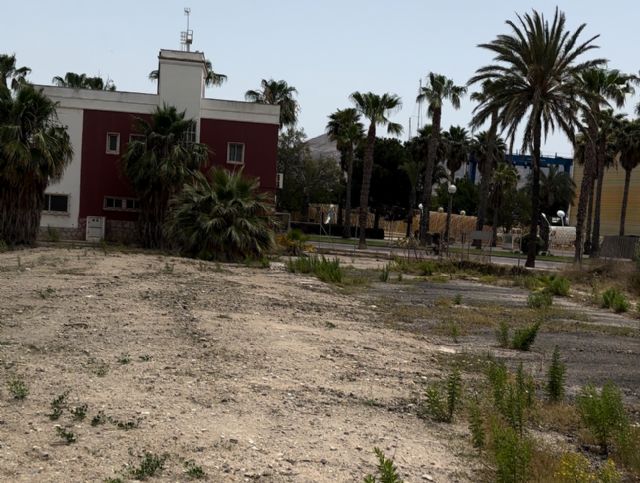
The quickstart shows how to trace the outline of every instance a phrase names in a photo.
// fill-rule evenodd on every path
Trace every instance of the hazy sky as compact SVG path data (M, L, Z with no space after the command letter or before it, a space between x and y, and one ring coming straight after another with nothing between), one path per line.
M534 7L551 17L556 4L566 13L569 29L586 22L584 37L600 34L597 43L601 48L593 54L609 59L610 67L637 74L640 64L639 0L623 0L606 2L587 0L525 2L518 0L465 0L442 2L422 0L270 0L203 1L199 0L113 0L106 2L60 0L56 2L22 0L4 3L0 23L0 50L18 55L18 64L32 67L31 81L49 85L52 77L70 71L113 78L120 91L155 92L155 86L147 78L148 72L157 67L157 55L160 48L179 49L179 35L186 25L183 7L191 7L191 27L194 31L193 50L201 50L212 61L215 70L229 77L224 87L208 89L207 97L242 100L246 90L258 87L262 78L284 79L298 89L301 108L299 123L310 138L323 133L328 115L336 109L349 106L348 95L354 91L392 92L401 96L405 107L393 118L407 128L411 116L414 133L418 111L415 101L419 81L430 71L446 74L460 84L465 83L478 67L490 62L490 54L475 46L508 31L505 21ZM473 104L467 97L458 112L445 105L442 126L468 123ZM571 154L569 143L562 135L550 137L542 150L546 153ZM632 112L637 96L622 111Z

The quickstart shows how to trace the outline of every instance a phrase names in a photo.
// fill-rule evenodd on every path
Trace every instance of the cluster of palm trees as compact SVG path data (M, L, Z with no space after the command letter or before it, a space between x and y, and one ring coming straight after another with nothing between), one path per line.
M97 90L116 91L116 85L112 79L104 79L100 76L89 76L84 73L79 74L74 72L67 72L63 77L59 76L55 76L52 80L53 84L60 87L65 87L77 89L86 89Z
M584 238L591 239L591 255L597 255L599 235L599 216L603 175L608 163L619 162L626 171L625 199L621 216L621 233L623 233L630 173L638 164L638 121L627 121L611 113L610 102L621 108L627 95L632 94L636 77L608 69L604 58L584 59L585 55L598 47L594 43L598 35L583 39L584 23L573 31L568 30L564 13L556 9L551 20L537 11L517 16L515 21L507 20L509 32L478 46L494 54L493 62L479 69L466 85L457 85L445 76L430 73L417 99L427 103L432 122L426 146L421 146L424 158L422 204L431 207L433 172L443 145L448 168L453 172L469 153L465 152L464 143L455 140L465 136L462 131L441 132L442 107L448 102L457 109L469 86L480 86L470 97L477 102L470 125L474 130L489 124L487 130L476 135L471 149L480 165L481 178L477 230L484 226L489 202L498 203L504 187L514 184L514 171L503 164L506 145L500 133L513 145L517 133L522 135L522 151L532 153L532 169L530 182L531 216L528 235L536 240L540 222L541 190L541 143L548 134L556 130L563 132L577 146L582 143L584 171L577 211L575 260L582 260ZM354 93L351 97L355 104L355 111L370 122L367 136L363 136L359 117L343 109L331 114L327 130L346 160L348 185L351 146L360 138L365 144L364 169L360 202L360 222L363 227L366 219L368 189L376 126L385 125L395 134L400 127L388 121L388 115L400 106L400 98L390 94ZM420 238L424 243L429 227L428 208L421 219ZM526 266L535 267L536 243L529 243ZM585 237L585 223L588 205L594 213L589 237ZM404 165L403 169L414 185L417 179L416 166ZM358 246L365 247L364 233Z
M0 59L0 240L10 245L23 244L33 244L39 231L41 213L45 202L45 190L49 183L60 179L67 164L71 161L72 151L70 140L65 128L57 122L56 105L40 91L27 82L26 77L31 70L26 67L17 67L15 55L1 54Z

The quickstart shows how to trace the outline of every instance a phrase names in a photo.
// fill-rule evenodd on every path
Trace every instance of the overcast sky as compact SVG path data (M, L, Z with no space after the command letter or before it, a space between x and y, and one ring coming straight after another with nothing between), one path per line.
M336 109L349 106L348 95L354 91L390 92L400 95L405 106L393 119L408 128L410 116L415 134L418 110L415 100L420 80L430 71L444 74L460 84L465 83L478 67L490 62L490 54L475 46L508 31L505 21L534 7L551 17L556 4L566 13L569 29L586 22L584 37L600 34L597 44L601 47L594 55L610 59L609 67L636 74L640 66L640 28L640 0L622 0L610 2L578 0L556 2L546 1L465 0L442 2L423 0L233 0L166 0L54 1L21 0L3 3L0 24L0 50L18 55L18 64L32 67L31 81L49 85L52 77L70 71L112 78L120 91L155 92L155 86L147 78L148 72L157 67L157 55L160 48L179 49L179 34L187 26L183 8L191 7L191 27L194 32L193 50L201 50L213 62L214 70L229 76L224 87L208 89L207 97L242 100L246 90L258 87L262 78L283 79L298 89L301 109L299 123L310 138L323 133L328 115ZM468 124L473 104L467 97L458 112L445 105L442 125ZM548 139L543 149L548 154L571 155L571 148L564 136L556 135ZM628 102L624 112L632 112L637 96Z

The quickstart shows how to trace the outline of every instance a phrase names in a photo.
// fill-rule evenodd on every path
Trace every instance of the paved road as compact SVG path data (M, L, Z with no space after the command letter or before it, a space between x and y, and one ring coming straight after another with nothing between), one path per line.
M382 247L370 246L366 249L362 250L358 250L355 245L344 243L333 243L312 241L311 244L316 247L319 253L336 254L354 256L366 256L390 258L394 256L407 256L407 250L396 247ZM491 257L491 263L502 265L520 266L524 266L526 258L523 254L520 258L516 257L496 256ZM570 262L536 260L536 268L547 270L560 270L570 265ZM485 252L480 256L471 249L470 256L472 260L485 261L489 262L488 252ZM459 252L450 254L453 259L462 255ZM438 258L434 256L427 256L427 258ZM467 257L467 252L465 251L463 256Z

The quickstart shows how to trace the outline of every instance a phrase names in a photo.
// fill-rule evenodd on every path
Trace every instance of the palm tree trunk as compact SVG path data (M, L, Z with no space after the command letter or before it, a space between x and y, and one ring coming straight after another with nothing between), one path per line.
M479 197L478 212L476 224L476 231L482 231L485 223L491 178L491 173L494 166L494 159L488 158L490 159L485 159L482 165L481 178L480 182ZM495 111L492 115L488 138L489 142L494 142L497 135L497 114ZM474 246L478 248L482 247L482 240L474 240Z
M433 112L432 123L432 131L429 141L424 181L423 204L423 215L421 216L420 231L420 240L421 244L426 244L426 240L429 227L429 216L431 203L432 185L432 181L436 158L436 153L439 139L441 119L441 108L435 108Z
M413 216L414 212L413 207L415 206L416 198L416 188L415 184L412 184L410 192L407 219L407 225L406 236L407 238L411 237L412 233L412 228Z
M631 175L631 170L626 168L625 173L625 180L621 210L620 225L619 235L624 237L625 231L626 214L627 208L629 191Z
M351 238L351 206L352 188L354 148L352 143L350 143L347 162L347 175L345 207L345 217L343 227L343 238Z
M605 167L604 164L604 153L598 152L598 174L596 191L595 196L595 203L594 210L591 249L590 258L596 258L599 256L600 242L600 227L601 205L604 176Z
M8 184L0 189L0 240L5 241L9 246L22 245L34 245L38 235L41 217L41 212L44 206L44 186L40 187L33 180L25 179L20 187ZM5 184L5 180L0 180Z
M581 262L583 253L584 225L587 206L590 200L589 194L591 189L595 166L595 148L593 143L597 135L597 126L594 120L589 120L589 138L581 186L576 219L576 236L574 258L574 262Z
M532 212L529 235L529 241L527 259L525 265L527 267L534 268L535 266L537 247L537 231L540 215L540 173L541 129L541 114L537 114L537 118L535 121L533 137L533 150L532 169L533 173L532 194Z
M493 219L492 228L493 232L492 239L492 247L496 247L497 243L496 242L497 238L498 218L499 209L497 206L493 208Z
M360 196L359 219L359 238L358 249L367 249L366 238L366 233L368 214L368 203L371 177L373 166L373 155L376 133L375 121L372 121L368 130L367 141L365 148L364 159L362 184Z
M591 239L593 216L594 197L595 183L595 178L596 174L593 172L590 182L588 193L588 208L584 240L584 248L583 252L586 254L591 254Z

